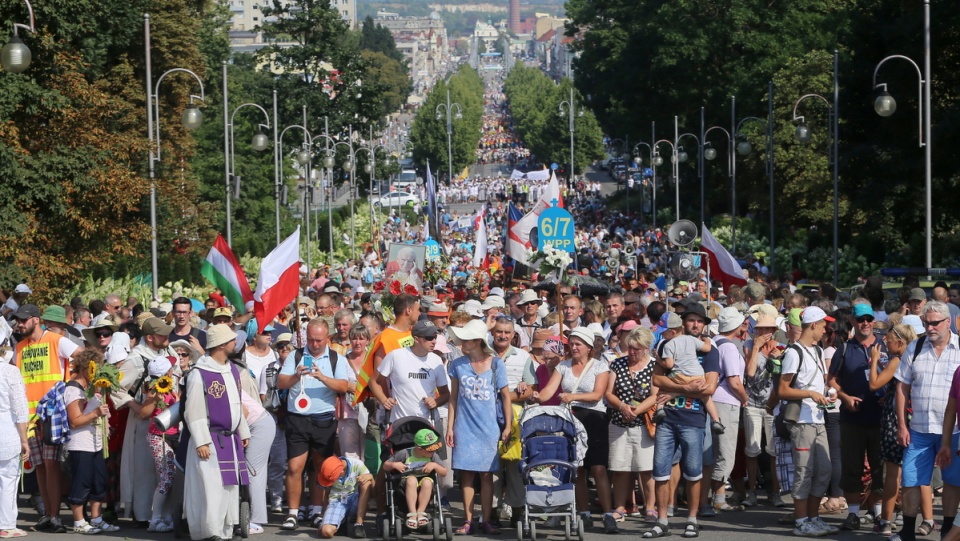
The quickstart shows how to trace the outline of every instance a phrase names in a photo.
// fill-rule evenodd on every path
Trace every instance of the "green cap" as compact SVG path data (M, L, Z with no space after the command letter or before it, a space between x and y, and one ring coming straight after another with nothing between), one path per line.
M67 324L65 309L61 306L57 305L47 306L41 316L41 320L59 323L63 324Z
M803 310L802 308L794 308L789 311L788 316L788 323L797 326L801 326L801 314Z
M417 447L420 447L428 451L433 451L441 447L442 445L438 437L434 431L427 428L425 428L420 430L415 434L414 443Z

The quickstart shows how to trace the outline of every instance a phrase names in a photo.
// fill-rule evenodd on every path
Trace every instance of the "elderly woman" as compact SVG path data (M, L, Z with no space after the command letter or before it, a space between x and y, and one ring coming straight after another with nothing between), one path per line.
M357 375L363 368L364 359L372 337L367 327L360 323L354 323L347 332L350 349L346 352L347 364L351 370L347 370L348 391L345 396L337 430L337 438L339 442L341 454L355 456L363 460L365 447L364 436L365 422L361 428L360 419L360 408L353 405L354 397L354 390L357 384ZM367 415L363 415L365 421Z
M506 368L502 360L494 355L486 341L488 327L482 320L474 320L461 327L450 327L451 339L465 354L449 364L450 394L446 442L452 450L452 467L459 471L463 496L465 523L454 533L469 534L474 532L473 520L474 480L479 473L482 519L481 530L487 534L499 534L500 530L491 524L493 493L493 471L499 471L498 442L508 440L512 424L511 398L507 382ZM505 425L501 430L497 423L496 396L499 392L501 396Z
M169 347L176 355L180 374L184 374L196 363L200 356L200 352L195 349L190 342L183 340L178 340L171 343Z
M609 426L605 417L606 411L603 398L608 386L609 374L608 362L591 358L595 337L594 332L584 327L576 327L571 331L568 341L571 359L560 363L544 388L533 396L542 403L549 401L559 390L561 403L568 405L586 429L588 437L588 449L583 466L577 476L576 490L577 506L586 527L592 526L585 469L589 468L594 478L598 495L604 515L603 522L606 533L617 533L617 516L612 512L610 486L607 473Z
M646 507L645 518L648 523L656 520L654 483L652 475L654 447L654 437L643 418L657 402L657 390L652 383L654 364L651 354L653 335L649 329L636 327L623 340L628 355L615 360L611 365L605 396L607 403L607 414L610 419L609 434L609 468L613 473L613 502L616 514L624 517L633 481L638 473Z

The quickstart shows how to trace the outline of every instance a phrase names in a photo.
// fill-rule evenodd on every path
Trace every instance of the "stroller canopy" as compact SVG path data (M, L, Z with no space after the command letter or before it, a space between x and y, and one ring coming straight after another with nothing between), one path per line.
M433 426L430 421L422 417L408 416L397 420L392 425L390 429L386 440L392 453L413 447L415 434L423 429L428 429L434 432L439 440L443 441L443 437Z
M571 438L575 442L576 456L575 466L581 467L587 451L587 436L586 431L582 424L573 414L570 409L564 406L537 406L526 407L520 418L521 432L521 443L531 436L540 433L562 433L564 437Z

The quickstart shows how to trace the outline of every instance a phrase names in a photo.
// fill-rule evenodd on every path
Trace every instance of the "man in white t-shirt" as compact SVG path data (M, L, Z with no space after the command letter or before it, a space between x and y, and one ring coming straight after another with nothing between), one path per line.
M370 386L370 389L380 405L390 413L390 424L403 417L414 416L431 420L432 411L448 402L449 396L449 382L441 358L433 352L440 329L427 319L416 323L411 332L415 342L411 347L393 350L384 357L379 366L378 371L379 386ZM389 383L391 397L387 397L382 389Z
M819 503L829 487L832 472L825 423L825 408L836 407L836 398L826 397L825 362L822 349L817 345L824 333L827 323L835 320L818 307L806 307L801 314L801 334L799 340L785 350L778 391L780 398L787 401L802 400L799 417L796 423L789 423L793 449L792 456L795 470L792 494L794 503L795 523L794 535L809 537L836 533L838 529L825 523L819 516Z

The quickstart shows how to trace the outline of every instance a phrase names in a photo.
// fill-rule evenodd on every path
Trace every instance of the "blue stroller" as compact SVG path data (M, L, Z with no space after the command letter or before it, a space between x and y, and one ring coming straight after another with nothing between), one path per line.
M571 541L575 532L579 541L583 541L585 528L577 513L575 499L575 481L577 469L582 463L586 450L586 434L582 425L567 408L555 406L535 406L525 410L520 419L521 460L519 466L525 487L524 519L517 523L517 541L523 541L525 537L532 541L537 541L536 523L531 520L531 514L549 517L560 517L564 522L564 541Z

